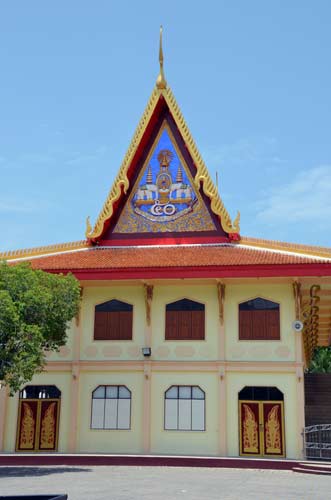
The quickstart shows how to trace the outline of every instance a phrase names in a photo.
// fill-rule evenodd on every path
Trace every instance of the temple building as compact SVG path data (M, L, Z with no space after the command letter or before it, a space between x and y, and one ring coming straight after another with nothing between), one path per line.
M12 262L30 261L32 267L52 273L72 273L80 280L82 293L80 314L69 327L67 344L57 353L49 354L46 369L11 398L3 387L0 391L0 452L117 453L301 458L303 449L302 432L304 425L304 371L316 346L330 344L331 306L331 249L245 237L240 234L239 214L232 220L200 154L163 72L162 37L160 43L160 72L150 98L107 198L94 225L87 220L86 238L81 241L2 253L0 258Z

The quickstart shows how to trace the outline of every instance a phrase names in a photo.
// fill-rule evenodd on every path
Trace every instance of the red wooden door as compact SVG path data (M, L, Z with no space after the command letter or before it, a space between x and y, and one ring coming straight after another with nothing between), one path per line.
M57 449L60 403L60 399L21 399L19 403L19 408L17 432L16 451L26 452L33 451L56 451Z
M259 402L251 401L239 401L239 413L240 435L240 454L243 455L257 456L261 454L261 444L259 428Z
M263 408L262 414L264 431L264 456L284 456L284 425L283 402L275 401L268 401L266 402L262 402Z
M18 423L17 434L16 451L34 451L36 446L36 442L38 411L38 400L20 400L19 407Z
M285 457L284 417L284 409L282 401L239 401L239 415L240 437L240 455L253 456L272 456Z

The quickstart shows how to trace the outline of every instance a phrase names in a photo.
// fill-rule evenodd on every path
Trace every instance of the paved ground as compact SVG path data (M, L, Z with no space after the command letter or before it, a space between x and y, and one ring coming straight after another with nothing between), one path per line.
M143 467L101 467L0 467L0 495L56 493L66 492L70 500L205 500L331 500L331 476L325 477L317 475L299 474L289 471L195 468Z

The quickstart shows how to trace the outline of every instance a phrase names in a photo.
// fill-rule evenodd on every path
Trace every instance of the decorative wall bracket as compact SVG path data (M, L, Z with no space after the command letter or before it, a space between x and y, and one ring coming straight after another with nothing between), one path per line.
M84 289L81 285L80 292L80 302L78 311L76 317L75 316L76 326L78 327L80 323L82 307L82 301Z
M153 296L153 292L154 286L146 283L144 285L145 302L146 314L146 322L149 327L151 323L151 308Z
M302 297L301 286L302 286L300 282L296 280L296 281L293 282L293 290L295 302L295 318L298 319L300 318L301 313L302 301Z
M319 312L319 308L317 304L319 303L320 299L319 295L317 295L320 289L320 285L312 285L310 289L310 297L309 302L305 303L302 308L301 313L301 319L304 325L303 332L303 338L305 357L306 365L308 366L310 362L313 355L314 350L318 343Z
M220 282L218 282L217 285L217 292L219 307L219 316L220 324L223 325L224 323L224 310L225 290L225 284Z

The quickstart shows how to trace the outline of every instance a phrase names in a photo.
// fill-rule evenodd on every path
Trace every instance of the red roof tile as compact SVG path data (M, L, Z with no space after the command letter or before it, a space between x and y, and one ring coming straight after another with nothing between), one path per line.
M144 247L91 248L87 250L63 253L30 259L33 268L50 270L109 269L161 268L203 266L201 267L216 266L269 265L331 263L331 259L327 260L316 257L280 252L276 250L270 251L234 245L214 245L216 246Z

